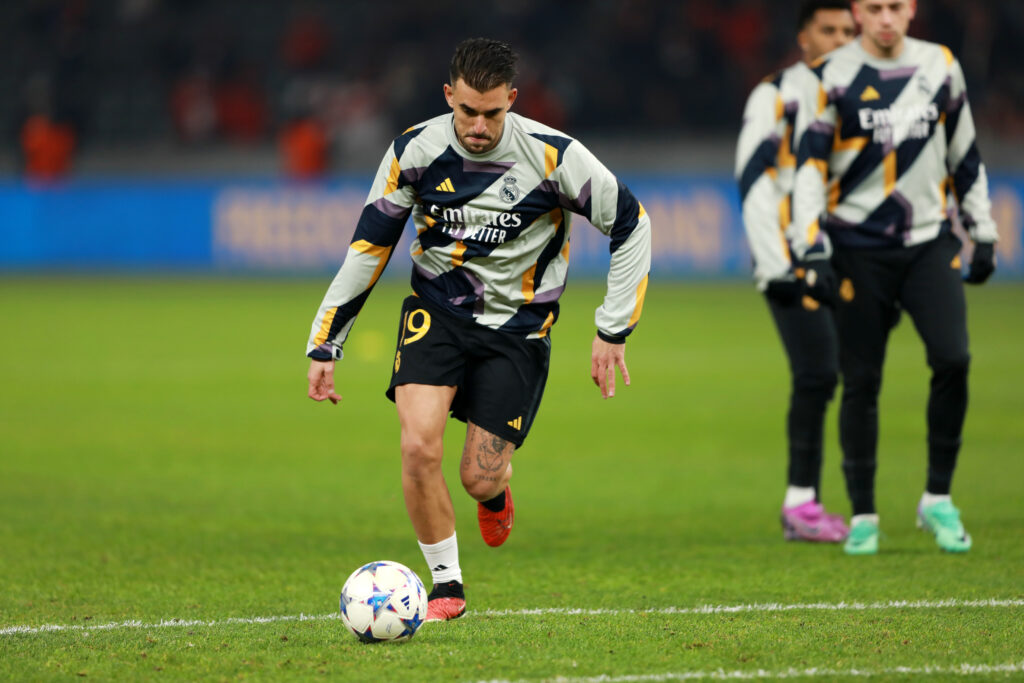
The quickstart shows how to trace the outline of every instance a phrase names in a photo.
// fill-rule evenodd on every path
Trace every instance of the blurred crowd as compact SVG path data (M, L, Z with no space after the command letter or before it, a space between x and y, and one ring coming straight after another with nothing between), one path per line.
M797 0L510 0L494 4L453 0L290 0L4 0L0 5L0 85L0 125L19 151L23 169L37 176L67 173L77 150L173 141L181 146L278 145L284 170L298 176L323 174L343 155L380 156L388 140L410 125L445 111L441 90L453 46L464 37L482 35L509 40L522 56L516 111L577 135L667 134L684 138L734 134L747 93L762 76L797 59L794 37ZM964 65L978 127L1018 142L1024 138L1024 0L921 0L910 34L949 45Z

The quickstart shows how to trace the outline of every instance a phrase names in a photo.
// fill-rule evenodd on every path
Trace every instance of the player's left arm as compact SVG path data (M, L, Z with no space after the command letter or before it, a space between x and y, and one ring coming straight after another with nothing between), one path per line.
M560 189L565 194L569 209L584 216L599 230L610 237L611 258L605 298L594 314L597 331L592 347L591 376L604 398L615 396L615 368L619 369L625 383L630 384L624 349L626 339L636 327L640 318L647 289L651 258L651 223L645 209L630 191L580 143L574 142L567 148L559 174Z
M807 272L805 279L808 295L831 306L835 302L835 278L830 265L832 246L820 223L827 211L826 191L830 181L829 163L833 149L835 128L838 123L837 107L827 93L825 82L825 62L809 72L810 77L803 79L798 88L800 100L796 128L798 137L796 167L792 199L792 222L788 232L795 258L804 262Z
M944 115L947 150L946 164L958 204L961 222L974 242L975 248L968 272L965 277L967 282L979 284L988 279L994 271L996 266L994 245L998 237L996 225L992 218L986 170L977 147L976 132L967 95L964 74L959 63L946 48L943 49L950 63L950 94Z

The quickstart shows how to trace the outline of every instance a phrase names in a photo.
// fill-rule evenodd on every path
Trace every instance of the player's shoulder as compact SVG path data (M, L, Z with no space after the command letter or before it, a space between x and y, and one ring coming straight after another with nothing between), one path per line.
M439 145L447 145L446 132L451 120L451 114L442 114L409 127L394 139L392 143L396 158L400 159L407 154L413 154L420 153L426 150L432 150Z
M803 88L809 84L817 80L818 76L812 69L812 66L802 61L798 61L781 71L778 83L778 89L784 100L788 101L794 97Z
M530 118L510 112L506 118L506 126L517 140L517 146L521 149L534 149L546 155L549 147L555 149L557 161L560 165L567 152L574 157L586 151L585 146L574 137L562 131Z
M571 135L540 122L510 111L506 119L514 135L524 136L550 143L552 141L565 141L564 146L577 141Z
M820 79L824 80L838 72L843 72L856 67L865 62L865 54L858 40L854 40L849 43L823 55L809 65L809 70Z
M950 48L943 44L907 37L905 41L905 53L908 61L921 64L937 62L949 68L956 61L956 57Z
M774 112L788 69L781 69L767 75L756 84L748 95L744 111L744 119L748 119L754 116L759 112Z

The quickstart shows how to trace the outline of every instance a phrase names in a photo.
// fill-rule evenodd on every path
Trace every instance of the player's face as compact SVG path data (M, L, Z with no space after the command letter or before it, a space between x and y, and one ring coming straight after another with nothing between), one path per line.
M893 57L899 54L910 23L916 11L916 0L856 0L852 5L855 19L861 25L864 48L871 54L881 57Z
M454 124L456 135L464 148L474 154L481 154L491 150L497 145L501 138L506 115L516 98L517 90L504 84L484 92L480 92L467 85L463 79L459 78L454 85L444 84L444 91L447 102L454 112Z
M848 43L856 36L856 26L850 11L839 9L818 9L799 35L798 40L807 62L813 62L823 55Z

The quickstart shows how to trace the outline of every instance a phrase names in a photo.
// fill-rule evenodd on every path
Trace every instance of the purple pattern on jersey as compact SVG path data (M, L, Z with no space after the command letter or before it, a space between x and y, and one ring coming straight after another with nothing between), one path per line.
M965 91L955 98L950 98L947 103L945 110L946 112L951 113L961 109L966 100L966 91ZM949 83L949 79L947 79L947 84Z
M560 201L561 205L567 208L583 215L583 208L590 199L592 190L590 178L588 179L580 189L576 199L574 200L559 192ZM589 215L584 217L589 219Z
M396 204L385 197L383 197L372 203L372 206L384 214L391 218L403 220L409 216L410 209Z
M878 70L878 76L882 81L886 81L900 79L908 79L915 73L918 67L916 66L910 66L906 67L901 67L892 69Z
M463 161L463 171L469 173L469 172L482 173L503 174L512 168L516 162L476 161L464 158Z
M902 210L904 215L903 227L903 236L904 242L909 244L911 239L911 231L913 227L913 218L914 216L913 207L910 201L898 191L894 190L889 197L898 204Z
M463 270L462 274L469 282L473 288L473 295L475 296L474 307L474 315L478 316L483 314L484 310L484 283L474 274L468 270ZM468 298L468 296L461 296L451 300L451 303L456 306L461 306Z
M565 289L565 285L563 285L543 292L537 293L532 300L531 303L550 303L558 300Z
M808 126L808 130L813 132L822 134L830 137L834 134L835 126L816 120Z
M427 167L415 167L401 170L399 177L406 184L415 184L420 180L427 169Z
M829 102L834 102L846 95L849 86L838 86L831 89L828 93L827 97Z

